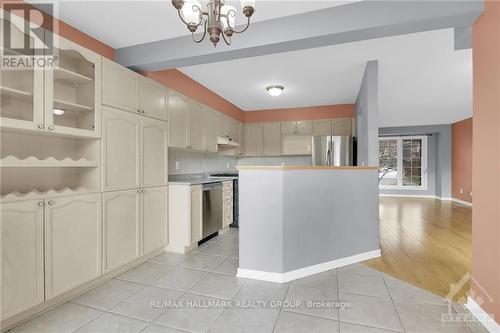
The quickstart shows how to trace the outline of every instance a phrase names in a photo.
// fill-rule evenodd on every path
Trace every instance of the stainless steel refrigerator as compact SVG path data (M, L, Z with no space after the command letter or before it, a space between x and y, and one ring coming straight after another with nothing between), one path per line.
M353 165L353 140L351 136L312 136L312 165L317 166L349 166Z

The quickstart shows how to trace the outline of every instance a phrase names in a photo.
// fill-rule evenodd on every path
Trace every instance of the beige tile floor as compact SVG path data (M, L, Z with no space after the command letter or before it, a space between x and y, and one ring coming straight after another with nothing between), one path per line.
M266 332L369 332L485 332L482 327L443 327L441 315L448 312L448 304L438 296L360 264L340 268L282 284L235 278L238 261L238 230L232 230L211 240L189 255L163 254L19 326L13 329L12 333L31 332L35 333L54 332L58 333L69 332L131 332L158 333L191 332L247 332L251 333ZM334 307L332 301L341 301L349 303L345 308ZM453 313L467 311L455 305L450 308ZM163 304L168 306L152 306L152 302ZM306 301L314 301L314 307Z

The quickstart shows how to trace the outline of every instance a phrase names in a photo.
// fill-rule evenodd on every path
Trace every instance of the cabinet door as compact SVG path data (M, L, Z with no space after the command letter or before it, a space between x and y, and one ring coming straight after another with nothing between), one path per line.
M140 244L140 190L133 190L102 193L102 205L103 228L102 230L103 245L102 268L104 274L139 257L141 253Z
M210 152L218 152L217 139L217 122L218 118L217 112L207 107L204 108L206 129L205 136L206 146L206 150Z
M218 136L225 137L227 136L226 123L226 118L227 116L221 112L218 112L217 110L217 132Z
M114 62L103 57L102 60L102 104L118 108L124 110L136 113L139 108L139 97L140 75Z
M142 113L147 116L162 120L167 120L168 116L167 107L167 88L164 86L150 79L141 76L140 95L140 108Z
M44 131L44 72L43 68L30 68L21 70L1 70L0 81L0 127L39 131ZM30 43L36 47L43 47L43 41L32 37L24 33L25 21L15 15L11 15L10 30L11 45L14 47L17 45L23 45L27 37ZM17 52L8 48L3 48L2 53L6 55L18 55ZM5 21L0 21L0 33L3 37L3 30ZM30 57L34 57L34 51L31 51Z
M54 41L54 48L58 54L53 68L45 70L45 128L48 132L87 137L101 137L101 56L77 44L58 36Z
M263 151L264 155L281 155L281 143L280 122L271 122L269 123L264 123L263 128Z
M296 122L294 121L287 121L285 122L281 122L281 130L280 128L281 134L286 135L295 134L296 130Z
M261 156L263 153L263 124L252 123L250 124L246 124L246 155L251 156Z
M243 156L246 155L246 125L245 123L241 123L240 128L240 139L239 154Z
M2 320L21 312L44 301L43 240L43 201L31 201L26 201L10 203L2 203L0 224L1 228L1 310L0 315Z
M203 106L199 103L191 99L189 101L189 141L188 148L195 150L206 150L205 145L205 124L204 122L205 118Z
M191 196L190 197L190 243L191 245L197 242L202 239L203 230L202 223L203 218L202 205L202 186L191 186L190 189Z
M163 186L159 187L144 188L142 196L142 253L145 254L167 245L168 241L167 228L167 186Z
M329 120L314 120L314 135L317 136L321 136L332 135L332 120L327 119Z
M45 209L45 283L46 299L53 298L101 275L101 205L100 194L85 195L63 198L48 199Z
M169 147L187 148L188 113L188 98L185 96L173 90L169 90L169 96L168 100L169 106L169 119L168 123L169 127Z
M312 134L313 132L313 124L311 120L304 120L302 121L297 121L296 124L296 133L299 134Z
M150 119L143 117L141 122L142 124L142 186L155 186L166 185L168 176L167 167L168 169L167 156L168 151L167 144L167 123L159 120Z
M141 178L140 167L140 147L141 117L136 115L107 107L104 106L102 120L103 127L102 150L102 187L104 191L136 188L140 187Z
M351 119L349 118L343 118L341 119L337 119L333 120L333 134L334 136L338 136L351 135L352 133L352 128Z

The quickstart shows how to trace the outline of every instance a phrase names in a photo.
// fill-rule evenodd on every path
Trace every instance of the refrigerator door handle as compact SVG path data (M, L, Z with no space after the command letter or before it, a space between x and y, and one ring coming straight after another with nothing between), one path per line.
M331 154L329 149L328 148L327 155L327 165L330 166L331 166Z

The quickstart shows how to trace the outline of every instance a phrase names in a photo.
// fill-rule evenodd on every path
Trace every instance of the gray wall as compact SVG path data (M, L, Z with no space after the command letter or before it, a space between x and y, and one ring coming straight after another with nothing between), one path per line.
M287 166L308 166L312 164L311 155L302 155L300 156L291 156L269 157L240 157L238 160L238 165L247 166L278 166L282 165Z
M359 92L355 102L356 112L357 136L357 155L358 165L378 166L378 61L374 60L367 63Z
M170 175L179 174L204 173L222 171L236 171L235 167L237 164L237 158L233 156L226 156L215 153L192 152L169 148L168 165ZM179 161L179 169L176 169L176 161Z
M379 249L379 218L377 170L352 170L240 170L239 186L240 192L240 268L260 271L282 273L362 253Z
M381 194L412 195L427 195L445 198L451 198L451 125L431 125L429 126L416 126L380 128L379 131L380 136L422 135L428 135L427 164L428 169L427 180L427 190L389 190L385 189L380 191Z

